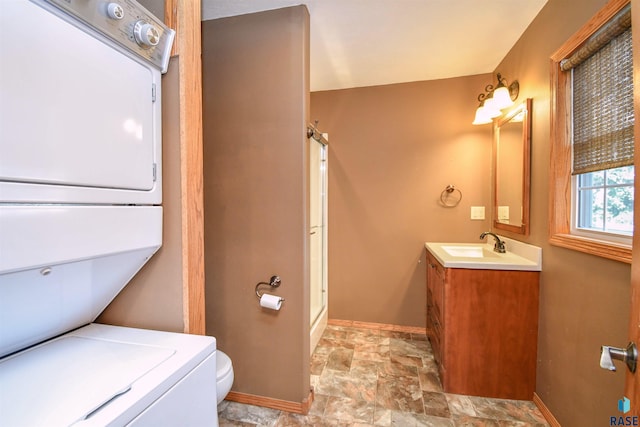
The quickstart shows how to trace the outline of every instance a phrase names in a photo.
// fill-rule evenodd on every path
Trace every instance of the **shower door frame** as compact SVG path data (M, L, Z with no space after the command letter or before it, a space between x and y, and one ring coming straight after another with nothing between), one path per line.
M311 350L312 352L327 323L328 317L328 142L326 134L322 135L313 128L313 133L309 139L310 144L316 143L320 144L320 193L322 206L321 210L322 224L322 235L321 239L322 243L321 255L321 292L322 292L320 308L313 311L310 300L310 316ZM312 288L312 281L310 277L310 287L309 294L311 300ZM311 263L311 236L310 238L310 265ZM311 146L309 158L311 163ZM310 197L314 195L311 194L311 183L310 186ZM314 233L313 232L310 226L310 233Z

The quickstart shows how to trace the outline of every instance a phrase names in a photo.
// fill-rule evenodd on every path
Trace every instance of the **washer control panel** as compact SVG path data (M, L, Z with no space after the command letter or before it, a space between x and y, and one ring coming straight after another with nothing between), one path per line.
M78 19L126 49L137 54L158 67L162 72L166 72L167 67L175 32L141 5L134 0L45 0L49 3Z

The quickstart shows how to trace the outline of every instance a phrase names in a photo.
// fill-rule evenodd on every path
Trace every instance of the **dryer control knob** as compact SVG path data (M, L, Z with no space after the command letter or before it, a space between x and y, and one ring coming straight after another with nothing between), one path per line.
M124 14L124 9L117 3L109 3L107 7L107 14L111 19L120 20L124 18L125 12Z
M134 24L134 36L136 41L139 45L143 47L148 48L155 46L159 43L160 35L158 31L153 25L146 22L142 20L139 21Z

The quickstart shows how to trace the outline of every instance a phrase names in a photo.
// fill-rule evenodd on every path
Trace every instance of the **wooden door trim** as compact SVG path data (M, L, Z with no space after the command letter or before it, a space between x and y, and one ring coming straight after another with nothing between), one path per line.
M205 287L204 264L204 231L202 111L201 38L201 5L199 1L183 0L165 0L165 23L177 32L172 53L179 56L179 83L180 145L182 232L183 319L185 333L205 334L205 308L204 291Z
M634 232L633 243L631 269L629 326L629 338L638 344L637 338L640 334L640 233ZM640 60L640 55L633 55L634 83L634 109L636 120L636 126L634 126L635 146L635 158L634 162L636 171L640 170L640 156L639 152L640 130L637 119L640 115ZM631 400L631 413L626 415L640 415L640 382L639 373L634 375L627 370L625 385L625 396ZM632 16L633 48L634 52L640 52L640 39L636 34L636 29L640 29L640 0L632 0ZM636 197L634 201L634 224L640 224L640 203ZM637 176L634 182L634 194L640 194L640 183Z

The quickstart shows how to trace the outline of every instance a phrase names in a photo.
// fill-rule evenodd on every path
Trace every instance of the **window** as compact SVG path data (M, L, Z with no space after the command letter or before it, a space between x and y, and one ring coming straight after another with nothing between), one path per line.
M598 237L597 233L608 233L599 235L614 241L628 243L633 231L634 166L623 167L576 175L574 185L576 197L574 203L576 216L572 232L579 235Z
M633 74L630 6L628 0L612 1L552 56L552 83L553 91L550 199L550 240L552 244L631 263L631 237L633 232L634 158Z

